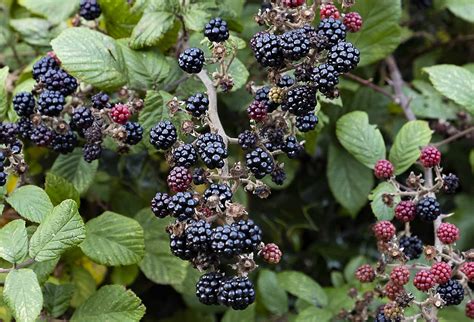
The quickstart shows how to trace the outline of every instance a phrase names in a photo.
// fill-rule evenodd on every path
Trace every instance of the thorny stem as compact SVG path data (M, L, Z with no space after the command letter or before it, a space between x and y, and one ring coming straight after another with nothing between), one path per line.
M471 133L472 132L474 132L474 126L459 132L455 134L450 137L446 138L446 139L439 142L432 144L437 147L438 147L442 145L450 143Z
M27 267L34 263L36 261L33 259L29 259L24 262L14 266L13 268L0 268L0 273L8 273L13 270L22 268Z

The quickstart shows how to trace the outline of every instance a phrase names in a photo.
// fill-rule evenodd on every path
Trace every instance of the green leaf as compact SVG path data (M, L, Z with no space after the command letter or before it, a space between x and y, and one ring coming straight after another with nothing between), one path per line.
M46 216L33 235L30 241L30 248L29 252L31 257L39 262L54 259L60 256L66 250L81 243L85 237L85 227L77 208L77 204L72 200L66 200L57 206Z
M351 7L351 11L359 12L364 21L362 28L358 33L349 33L347 37L348 41L354 44L361 51L361 59L359 66L366 66L384 58L398 47L401 41L401 29L399 25L402 11L400 0L366 0L362 1L357 1L355 6Z
M107 30L107 34L116 39L129 37L131 34L133 29L137 23L140 19L141 14L132 11L130 5L126 1L106 0L101 0L100 5L105 24Z
M4 299L6 303L12 312L13 315L18 322L34 322L40 313L43 305L43 296L35 274L31 269L20 269L10 271L7 276L5 281L5 285L3 293Z
M68 155L61 155L57 158L52 167L51 172L66 179L71 182L79 193L85 193L92 183L97 172L98 165L98 161L96 160L91 163L86 162L83 158L82 149L78 148Z
M65 20L71 16L74 12L78 10L79 6L79 0L70 0L66 1L62 0L43 0L39 1L35 0L18 0L19 4L23 6L33 13L46 18L55 25ZM102 6L103 0L101 2L101 8Z
M474 114L474 74L465 68L453 65L438 65L430 67L424 69L429 75L430 80L438 91L445 96L458 104L463 106L472 114Z
M266 269L262 269L259 274L258 283L258 291L261 296L262 301L264 305L268 310L274 314L278 315L282 315L288 312L288 297L285 291L280 288L278 284L277 275L273 272Z
M372 169L377 161L385 158L386 151L384 141L379 129L374 125L369 124L369 119L366 112L354 111L343 116L337 121L336 130L337 137L346 150L350 152L356 159L370 169Z
M80 266L74 266L72 270L72 282L74 285L74 293L71 302L71 306L76 307L80 306L83 303L95 292L96 288L96 283L93 277L87 270Z
M17 189L6 199L9 204L23 217L33 222L40 223L44 220L45 216L52 211L53 205L50 200L46 192L42 189L36 186L31 185L27 185L21 187Z
M231 309L226 311L222 319L222 322L240 322L244 321L247 322L251 322L256 320L256 304L252 304L244 310L231 310Z
M165 34L173 28L175 24L175 15L168 12L158 11L156 12L149 12L144 14L133 30L130 42L130 47L134 49L158 45L159 42L164 38Z
M389 158L395 168L395 174L399 175L406 171L410 166L416 162L420 155L420 148L426 146L431 141L432 133L428 123L425 121L410 121L403 126L398 133L391 149Z
M469 22L474 23L474 2L470 0L445 0L445 3L447 7L452 13L461 18Z
M234 82L234 85L231 91L235 91L243 87L247 82L249 75L249 73L246 67L239 59L235 58L234 59L229 69L229 74L231 75Z
M384 201L384 195L387 194L395 193L396 191L395 187L391 184L387 182L382 182L375 188L369 196L369 200L371 200L371 207L374 214L378 220L392 220L394 216L394 206L387 205ZM399 196L393 196L393 203L396 204L401 200Z
M344 269L344 276L347 282L349 282L353 281L355 277L354 276L357 269L357 268L366 263L366 258L362 256L358 256L351 259Z
M134 282L137 277L139 273L139 269L137 265L130 265L128 266L120 266L114 267L110 277L111 277L111 282L114 284L118 284L126 286L130 285Z
M0 69L0 117L1 119L5 119L9 109L8 101L7 82L7 78L9 74L9 68L10 67L6 66Z
M330 311L315 307L310 307L305 309L299 313L294 321L295 322L327 322L331 321L333 315Z
M121 49L114 39L102 33L86 28L68 28L50 43L61 61L64 68L75 77L102 90L111 90L116 89L126 84L127 80L126 68L124 58Z
M19 263L24 260L28 253L28 239L25 222L24 220L18 219L10 222L1 229L0 230L0 257L4 259L13 264Z
M315 281L310 277L301 272L295 271L284 271L277 274L279 285L285 290L293 295L306 301L314 305L325 306L328 304L328 299L323 288Z
M67 199L71 199L75 201L80 206L80 194L73 185L69 181L62 177L50 172L46 174L45 186L45 190L52 202L55 206L59 204L63 201Z
M374 184L372 171L368 169L348 153L335 145L330 145L327 168L327 174L329 186L336 200L348 210L354 217L368 201L368 196Z
M123 286L115 285L108 285L102 287L82 304L74 313L71 319L72 322L77 321L99 322L108 321L116 321L127 322L140 321L145 313L145 306L142 304L140 299L130 290L126 290Z
M186 7L183 16L184 22L186 27L191 30L195 31L199 31L203 30L206 24L211 18L211 12L206 4L198 3L194 3Z
M40 262L36 262L29 266L36 274L39 284L43 284L47 281L49 277L56 267L58 263L60 258L55 258L55 259L47 261Z
M43 288L44 306L46 310L51 316L55 318L59 317L64 314L67 310L70 304L74 291L74 286L71 284L64 284L58 285L50 283L46 283Z
M10 25L21 35L25 42L31 45L36 46L48 46L51 39L50 36L51 35L50 30L52 26L50 22L44 19L34 18L23 18L21 19L14 19L10 20Z
M144 243L144 233L142 228L136 220L108 211L98 217L91 220L86 224L86 237L80 247L87 256L97 263L109 266L129 265L137 263L143 258L145 246Z

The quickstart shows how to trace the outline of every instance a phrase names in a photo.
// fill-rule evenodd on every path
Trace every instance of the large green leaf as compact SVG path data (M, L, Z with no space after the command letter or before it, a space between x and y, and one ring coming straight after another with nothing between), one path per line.
M140 14L132 11L130 5L126 1L106 0L101 0L100 4L106 27L107 30L107 34L116 39L129 37L134 27L140 19Z
M114 39L102 33L86 28L68 28L50 43L61 61L64 68L74 76L85 82L90 84L99 89L110 90L116 89L126 84L127 80L126 66L121 49Z
M31 185L27 185L21 187L17 189L7 198L7 202L23 217L31 221L38 223L42 222L45 216L52 211L53 205L50 200L46 192L42 189L36 186Z
M31 12L46 18L51 22L56 24L66 19L71 16L74 12L78 10L79 6L79 0L70 0L66 1L62 0L19 0L19 4L27 8ZM103 1L101 1L101 7Z
M40 313L43 305L43 296L35 273L30 269L20 269L18 270L13 270L9 272L6 278L3 294L4 299L11 311L13 315L18 322L34 322Z
M472 23L474 23L474 2L471 0L445 0L446 5L449 10L454 14L463 19Z
M57 206L46 216L33 235L30 241L30 248L29 253L31 257L37 261L45 261L54 259L60 256L66 250L81 243L85 237L85 227L77 208L77 204L72 200L66 200Z
M256 304L253 304L249 306L244 310L227 310L222 319L222 322L240 322L244 321L247 322L252 322L256 320Z
M371 207L374 214L378 220L392 220L394 216L394 206L401 200L399 196L393 196L393 204L386 204L386 198L384 198L384 194L391 194L396 192L395 187L391 184L387 182L382 182L373 190L369 196L369 198L371 201Z
M246 67L239 59L235 58L232 63L229 69L229 73L232 77L234 83L233 87L231 91L235 91L243 87L247 82L249 76L249 72Z
M438 65L430 67L424 69L429 75L431 81L436 89L445 96L450 99L466 108L471 114L474 114L474 73L462 67L451 65Z
M92 275L85 269L81 266L74 266L72 270L72 282L74 286L74 293L71 302L71 306L76 307L80 306L83 303L95 292L97 287L94 279Z
M351 11L355 11L360 13L364 21L362 28L358 33L348 34L347 39L355 45L361 52L361 60L358 66L363 66L368 65L382 59L395 50L401 41L401 29L399 25L402 10L401 9L401 0L366 0L362 1L357 1L355 6L351 8Z
M328 302L328 299L323 288L315 281L310 277L301 272L295 271L285 271L278 273L277 277L280 286L285 290L293 295L306 301L314 305L326 306Z
M129 322L140 321L145 313L145 306L142 304L140 299L130 290L126 290L123 286L115 285L108 285L102 287L82 304L74 313L70 321L82 321L95 322L114 321Z
M262 269L259 274L258 283L258 291L261 296L262 301L265 306L268 310L274 314L278 315L282 315L288 312L288 297L285 291L278 285L278 281L277 276L274 272L266 269Z
M80 194L73 185L73 184L64 178L55 174L49 171L46 176L45 185L45 190L54 205L58 205L63 201L67 199L71 199L75 201L80 206Z
M31 45L36 46L48 46L51 39L51 35L50 31L52 27L51 23L47 20L38 18L24 18L20 19L14 19L10 20L10 25L21 35L25 42Z
M8 112L8 94L6 85L7 81L7 78L9 74L9 68L10 67L6 66L0 69L0 118L3 120L6 116Z
M343 116L337 121L336 130L337 137L346 150L350 152L356 159L367 167L372 169L377 161L385 158L386 151L384 141L380 130L374 125L369 124L369 119L366 112L354 111Z
M66 312L69 307L74 291L74 286L71 284L64 284L58 285L50 283L46 283L43 288L44 306L46 310L51 316L56 318L62 315Z
M1 229L0 230L0 257L6 260L11 263L16 264L24 260L28 252L28 238L25 224L24 220L19 219L10 222Z
M330 311L315 307L308 307L299 313L294 321L295 322L330 322L333 315Z
M427 145L431 141L432 133L428 123L425 121L410 121L403 126L398 133L391 149L389 158L395 168L395 173L400 174L406 171L420 156L420 148Z
M165 36L165 34L173 28L175 24L175 15L171 13L162 11L158 11L154 12L149 12L144 14L133 30L130 42L130 47L137 49L145 47L157 45Z
M144 233L142 228L136 220L108 211L98 217L91 220L86 224L86 238L80 246L84 253L93 260L98 263L110 266L129 265L137 263L143 258L145 245L144 244Z
M347 152L335 145L329 146L329 153L327 170L327 174L329 186L336 200L354 216L358 213L368 200L367 198L374 184L373 179L372 171L356 160Z
M183 17L186 28L191 29L189 30L199 31L203 30L206 24L210 19L211 15L209 3L206 3L194 3L186 6L183 14Z

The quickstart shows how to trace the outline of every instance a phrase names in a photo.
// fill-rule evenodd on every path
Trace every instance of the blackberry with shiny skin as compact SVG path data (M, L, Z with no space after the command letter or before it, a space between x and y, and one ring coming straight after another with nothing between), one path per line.
M153 198L151 202L151 209L155 216L160 217L158 218L163 218L169 215L168 205L169 203L170 196L166 193L164 193L158 192Z
M447 283L439 285L436 290L436 293L440 295L441 299L445 301L447 306L455 305L459 305L463 301L464 297L464 288L457 280L451 279Z
M78 141L77 142L77 137L75 133L71 131L69 131L64 134L61 134L55 133L52 140L51 145L52 149L56 152L63 154L67 154L72 152L77 145Z
M186 110L190 113L195 117L199 117L203 115L207 112L209 105L209 101L207 95L206 95L202 93L198 93L194 95L189 97L186 102Z
M285 74L281 76L278 81L277 84L278 87L285 88L293 86L295 84L295 80L292 76Z
M131 145L135 145L139 143L142 140L144 131L142 126L138 123L136 122L127 122L124 126L125 129L127 134L126 138L125 143Z
M282 148L284 144L284 140L285 132L280 128L272 126L268 126L261 129L259 135L266 149L271 152L278 150Z
M267 67L280 67L283 63L284 59L279 36L269 33L263 32L256 34L252 40L251 40L253 45L252 47L256 59L262 66Z
M18 133L21 138L30 140L33 132L34 128L33 122L28 118L27 117L23 117L18 120L17 125L18 129Z
M329 49L327 64L334 66L335 70L341 73L346 73L356 68L360 60L360 53L358 49L354 47L352 43L346 42L341 42Z
M198 205L198 202L190 192L178 192L170 198L168 205L168 210L172 216L176 217L179 221L183 221L192 218L194 215L196 206Z
M258 179L262 179L266 174L271 174L274 168L274 164L272 156L267 152L260 148L256 148L256 149L246 154L246 165L249 169L254 175Z
M166 120L165 121L161 121L151 129L150 134L150 143L156 148L160 150L166 150L170 148L176 142L177 138L177 131L174 125L170 121Z
M178 60L178 64L182 70L188 73L192 74L199 73L202 69L204 65L205 61L204 53L201 49L197 48L187 48L184 52L179 55Z
M213 196L219 197L218 198L219 202L219 206L221 210L225 210L226 208L226 203L227 201L231 201L233 194L231 188L226 184L218 184L212 183L209 187L204 193L204 197L207 201L208 200Z
M296 61L304 57L309 53L310 47L310 41L303 29L296 29L286 32L280 36L280 44L284 58L294 61Z
M192 144L183 144L174 149L172 154L173 160L177 166L182 166L188 168L196 164L197 162L197 157L198 159L197 153Z
M408 259L413 260L411 259L416 259L420 257L423 251L423 244L421 240L416 236L402 236L399 241L399 248L403 248L403 252Z
M196 141L196 146L200 157L209 169L221 168L224 166L225 160L228 156L228 152L222 137L218 134L210 133L205 133L199 137Z
M79 15L85 19L88 20L94 20L100 16L101 14L101 10L100 5L99 5L97 0L81 0L80 3L80 8Z
M206 170L202 168L195 168L193 172L192 179L194 184L197 185L201 185L207 182L207 177L208 175Z
M224 226L219 226L214 229L211 238L211 248L213 252L220 256L228 257L229 258L238 255L242 254L243 241L244 237L243 233L239 232L236 227L228 225L222 225Z
M322 93L325 94L333 91L339 82L339 74L332 65L325 64L321 64L313 69L312 74L312 80L317 89Z
M318 43L318 48L323 49L329 49L334 45L340 42L345 40L346 34L346 26L339 20L332 18L325 18L327 19L322 19L317 29L317 36L326 41Z
M440 205L438 201L435 198L431 197L425 197L418 201L418 202L416 206L416 213L419 218L425 221L429 221L431 222L435 220L441 214Z
M23 145L22 141L18 139L11 143L9 147L12 154L18 154L22 151Z
M191 172L187 168L179 166L172 168L167 178L167 182L168 186L172 191L177 192L182 192L187 190L190 186L192 181L192 177Z
M180 235L182 236L178 236L171 233L170 238L170 249L173 255L180 258L184 260L189 260L196 256L196 253L189 248L187 247L185 234Z
M247 220L241 220L237 222L232 224L239 231L244 234L243 245L243 252L252 252L257 250L260 245L262 241L262 231L259 226L255 224L253 220L249 219Z
M12 99L13 107L18 116L23 117L27 117L31 115L35 112L35 99L32 93L26 92L21 92L17 94L13 97L13 101Z
M72 122L77 129L84 129L88 128L92 125L94 121L94 117L91 110L87 107L81 106L74 109L71 119L72 119Z
M450 173L447 175L443 175L442 180L443 178L443 191L448 194L454 194L459 187L459 178L454 174Z
M50 116L58 116L64 108L65 103L65 99L62 93L58 91L44 90L40 95L38 99L38 110L40 114Z
M281 107L283 111L288 111L293 114L298 116L306 114L314 110L317 104L316 95L314 87L303 85L289 90L286 95Z
M255 134L252 132L248 130L245 130L245 131L239 134L238 137L238 144L245 150L254 148L257 142L257 138Z
M98 92L100 93L95 94L91 99L93 107L100 110L106 108L111 108L110 99L110 97L106 94L102 92Z
M102 153L102 147L100 144L92 143L88 143L84 145L83 150L83 156L85 161L89 163L90 163L95 160L99 159Z
M317 124L319 120L317 116L312 112L311 112L304 115L296 117L296 126L300 132L307 132L315 129Z
M236 310L243 310L255 301L255 290L253 284L248 277L230 277L222 282L219 289L218 298L218 302L223 305L230 307Z
M39 82L42 76L46 74L49 70L54 70L59 69L59 65L57 61L53 58L49 56L45 56L33 64L32 70L33 78L38 82Z
M199 220L197 221L192 221L186 229L185 232L186 242L187 248L188 248L195 252L201 252L206 253L210 250L211 236L213 232L210 224L204 220Z
M211 19L205 26L204 31L205 38L206 36L210 41L217 42L221 42L226 41L229 37L229 32L228 28L227 23L226 21L219 17Z
M32 133L31 138L32 142L38 146L43 147L49 146L52 140L54 135L53 131L49 129L46 125L41 124L35 128Z
M296 137L292 136L288 136L285 141L285 143L282 149L287 155L290 159L295 159L301 156L302 152L303 152L303 148L296 138Z
M218 303L217 299L218 295L219 288L224 278L224 274L217 272L211 272L201 276L199 280L196 285L196 295L200 302L206 305L217 305Z
M0 143L6 144L14 142L16 140L16 136L18 133L18 127L16 123L4 122L0 122Z
M53 91L58 91L67 96L75 92L78 86L77 80L62 69L49 69L45 74L41 76L41 82L45 85L46 89Z

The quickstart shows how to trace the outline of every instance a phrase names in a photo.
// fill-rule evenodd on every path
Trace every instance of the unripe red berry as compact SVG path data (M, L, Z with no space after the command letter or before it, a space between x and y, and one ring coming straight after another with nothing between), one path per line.
M379 221L373 226L373 230L375 237L379 240L385 241L386 242L393 238L395 235L396 231L395 227L391 222L387 221Z
M301 6L305 3L305 0L284 0L282 1L283 5L284 5L291 8L295 8Z
M384 292L388 299L392 300L392 301L396 300L397 296L403 293L405 291L404 290L403 286L397 285L390 281L390 282L387 283L384 288Z
M375 271L370 265L366 264L361 266L357 269L355 273L355 277L361 282L363 283L367 283L372 282L375 278L376 276Z
M440 241L444 244L451 244L455 242L459 239L459 229L454 224L448 223L443 223L438 227L437 231L437 235Z
M258 122L262 121L267 117L268 109L267 102L264 101L260 101L254 100L247 109L248 114L250 119L252 119Z
M260 253L260 256L267 262L271 264L277 264L281 261L282 253L277 244L271 243L269 243L264 246Z
M362 18L358 12L348 12L344 17L343 24L347 27L348 31L353 32L357 32L361 29L363 22Z
M395 217L402 222L408 222L414 220L416 216L416 205L413 201L409 200L404 200L406 201L402 201L396 206L395 211Z
M402 286L408 283L409 282L410 274L409 270L406 267L402 266L398 266L393 269L390 275L390 280L395 284Z
M175 192L181 192L186 191L189 187L192 181L192 176L191 172L187 168L180 166L179 166L172 169L169 174L167 180L168 185L171 190Z
M474 280L474 262L467 262L462 265L460 270L464 273L469 281L473 282Z
M117 104L111 109L110 114L110 116L114 122L124 125L129 119L131 115L130 111L127 105L121 104Z
M466 305L465 313L468 318L473 319L474 319L474 300L470 300Z
M436 284L435 280L433 276L429 270L422 270L418 272L417 272L414 278L414 279L413 283L416 288L421 291L427 291L431 288Z
M452 274L452 270L450 265L448 263L442 262L437 262L432 265L432 266L430 270L431 274L433 275L434 279L437 284L442 284L447 283L450 279Z
M337 7L332 4L324 4L323 6L322 4L320 11L320 15L321 19L330 18L338 19L340 18L340 14L338 9L337 8Z
M436 147L432 146L425 146L421 151L420 160L422 164L425 168L431 168L440 164L441 158L441 153Z
M377 178L380 179L388 179L393 176L394 172L394 168L391 162L387 160L379 160L375 165L374 169L374 173Z

